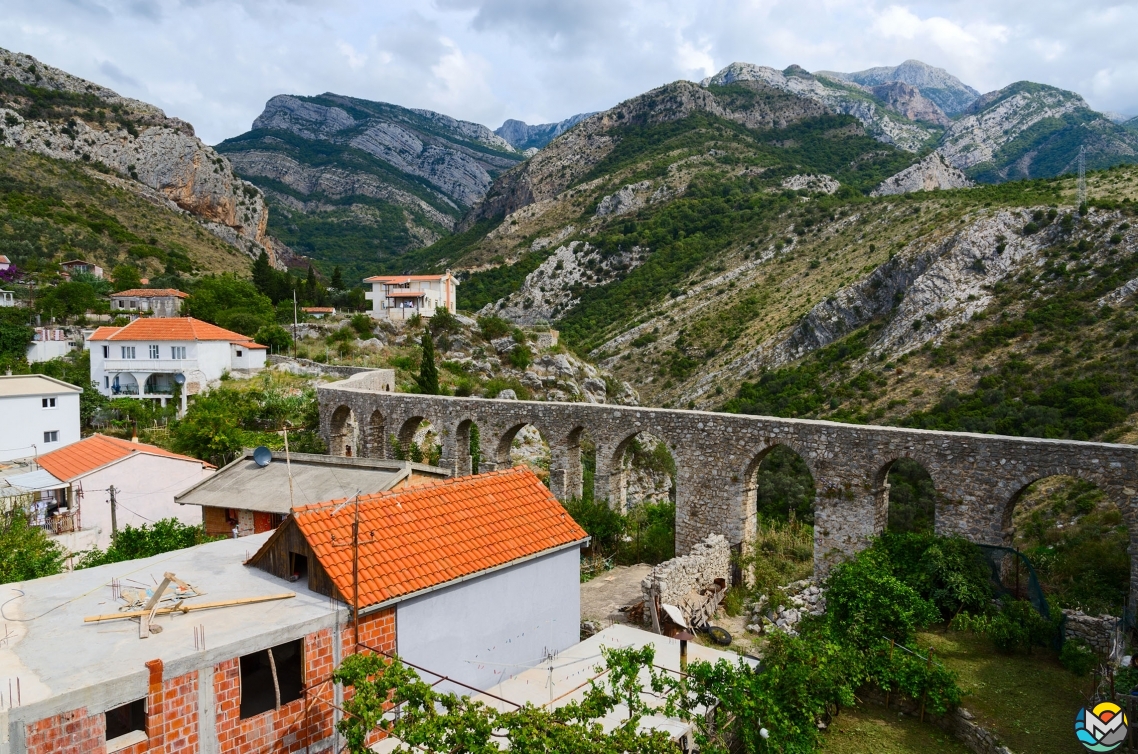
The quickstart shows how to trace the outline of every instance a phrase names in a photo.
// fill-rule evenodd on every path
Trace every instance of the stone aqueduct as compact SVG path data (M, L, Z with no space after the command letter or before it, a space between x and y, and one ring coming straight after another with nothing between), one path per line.
M581 439L586 431L596 447L595 495L621 502L623 493L621 460L631 440L642 431L665 440L676 462L676 550L682 554L710 533L722 533L735 545L744 545L756 535L756 479L759 463L774 446L783 445L801 455L815 480L815 569L823 573L834 559L857 551L884 528L887 516L889 466L899 458L913 458L930 473L939 495L934 524L938 533L962 535L981 544L1006 544L1011 535L1011 513L1020 494L1032 482L1053 475L1071 475L1097 484L1119 507L1131 534L1131 596L1138 594L1138 569L1133 554L1138 546L1138 446L905 429L693 411L607 405L482 399L398 394L376 373L366 373L318 388L321 430L331 453L383 457L390 453L389 436L407 444L425 419L442 438L442 465L457 474L471 473L469 442L471 425L479 426L482 471L506 466L514 436L528 423L539 431L551 449L551 489L560 500L582 494Z

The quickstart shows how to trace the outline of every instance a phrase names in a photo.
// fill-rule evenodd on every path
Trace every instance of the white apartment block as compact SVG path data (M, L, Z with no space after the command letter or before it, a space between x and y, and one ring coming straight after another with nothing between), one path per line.
M83 389L46 375L0 375L0 462L44 454L76 442L80 439L80 395Z
M265 367L267 349L247 336L192 318L140 318L123 327L100 327L87 339L91 355L91 378L103 394L113 398L126 396L161 400L163 406L173 395L180 375L183 387L181 392L184 410L186 396L200 393L226 373L252 373Z
M444 308L453 314L456 310L456 279L449 271L442 275L396 276L378 276L367 278L363 282L371 285L372 291L364 295L372 301L371 316L376 319L385 319L399 321L409 319L416 314L428 318L433 317L437 309Z

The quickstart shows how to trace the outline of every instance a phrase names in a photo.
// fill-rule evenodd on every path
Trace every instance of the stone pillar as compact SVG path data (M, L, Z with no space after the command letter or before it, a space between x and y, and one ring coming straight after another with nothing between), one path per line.
M570 454L566 447L551 445L550 450L551 454L550 463L550 488L553 495L560 501L565 501L573 497L569 482L570 468Z
M820 578L825 576L833 566L868 546L870 540L875 533L875 524L877 517L877 497L872 489L866 490L865 480L845 479L838 477L819 477L815 479L816 487L814 533L814 551L815 577Z

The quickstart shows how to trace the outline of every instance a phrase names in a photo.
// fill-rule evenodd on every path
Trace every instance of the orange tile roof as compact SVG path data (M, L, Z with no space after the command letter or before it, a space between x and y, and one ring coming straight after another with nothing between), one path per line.
M364 279L364 282L397 284L415 281L438 281L451 276L450 273L439 275L414 275L392 276L375 276Z
M118 292L111 294L111 298L120 297L167 297L188 298L189 294L183 292L176 289L131 289Z
M111 335L112 335L122 328L109 326L100 326L89 336L88 341L94 341L109 340Z
M38 457L36 462L44 469L60 480L71 481L103 466L136 453L167 457L196 462L207 468L215 468L213 465L188 456L177 454L156 446L143 443L136 443L100 434L96 434L88 438Z
M302 311L309 313L334 313L335 311L334 307L302 307Z
M244 345L252 343L252 338L194 318L139 318L119 329L114 333L98 338L99 340L168 341L227 341ZM105 328L99 328L96 334L101 334ZM97 340L94 336L90 340Z
M359 497L360 536L359 555L360 608L367 607L582 540L588 536L530 469L517 468L451 479L411 489L382 492ZM353 593L351 533L355 505L338 500L295 509L293 518L340 594L350 601Z

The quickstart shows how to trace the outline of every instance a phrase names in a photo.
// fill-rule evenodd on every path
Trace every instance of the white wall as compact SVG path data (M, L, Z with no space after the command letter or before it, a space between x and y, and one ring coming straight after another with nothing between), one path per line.
M143 454L139 454L88 474L72 484L75 491L82 487L83 495L80 505L81 527L85 530L93 529L97 532L95 545L103 549L109 545L112 530L108 488L112 485L116 488L117 512L117 523L120 530L127 525L138 527L165 518L175 518L189 525L201 525L202 514L200 507L176 505L173 497L213 473L213 469L206 469L198 462Z
M29 363L35 363L42 362L57 358L63 357L73 349L73 344L69 341L34 341L28 344L26 351L26 358Z
M48 392L43 395L0 397L0 461L45 454L80 440L79 393L56 393ZM59 442L45 444L43 435L44 431L59 431ZM55 397L56 408L42 408L42 397Z
M485 690L539 662L546 651L561 651L577 643L580 635L580 549L573 547L397 604L397 653L408 661ZM444 690L470 694L455 685ZM438 678L423 676L430 683Z

